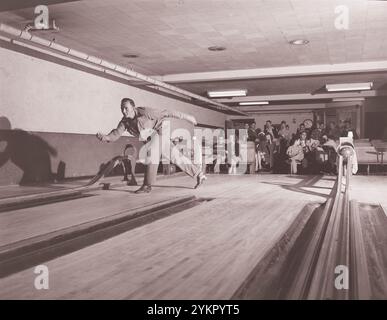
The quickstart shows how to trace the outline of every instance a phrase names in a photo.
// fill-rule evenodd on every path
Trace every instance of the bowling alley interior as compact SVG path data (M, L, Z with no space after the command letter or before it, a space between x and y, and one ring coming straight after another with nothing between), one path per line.
M387 1L347 0L85 0L9 1L0 2L0 300L364 300L387 299L387 20Z

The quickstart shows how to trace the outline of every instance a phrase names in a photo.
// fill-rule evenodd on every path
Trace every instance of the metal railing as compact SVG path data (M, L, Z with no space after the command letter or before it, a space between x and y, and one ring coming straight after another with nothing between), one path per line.
M283 298L288 299L327 299L331 300L358 299L366 299L371 297L371 288L367 263L367 258L357 203L350 200L350 193L353 159L355 152L353 145L344 144L344 152L339 148L337 163L338 173L332 196L328 199L305 249L299 262L297 270L293 275L292 284Z
M338 155L338 173L336 190L331 211L327 218L327 222L322 244L321 248L317 248L319 253L311 282L310 289L307 295L307 299L330 299L334 300L355 299L366 299L371 297L371 292L365 247L360 220L359 211L355 201L351 201L350 196L353 157L355 153L354 146L344 146L348 151Z

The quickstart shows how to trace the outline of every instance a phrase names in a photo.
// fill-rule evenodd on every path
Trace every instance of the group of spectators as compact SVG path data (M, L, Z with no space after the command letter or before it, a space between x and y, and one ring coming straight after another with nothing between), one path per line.
M356 131L352 128L350 120L344 121L339 126L334 122L330 122L327 129L323 123L313 123L310 128L306 128L304 123L300 124L296 132L291 132L289 125L283 120L279 126L273 126L272 122L267 120L263 130L256 127L256 123L245 124L248 134L248 141L254 142L256 158L256 167L257 171L267 171L280 173L289 171L289 164L292 173L298 173L298 165L302 166L302 173L319 173L321 172L334 174L336 170L336 156L335 152L338 141L340 137L346 137L351 130L354 139L358 139Z

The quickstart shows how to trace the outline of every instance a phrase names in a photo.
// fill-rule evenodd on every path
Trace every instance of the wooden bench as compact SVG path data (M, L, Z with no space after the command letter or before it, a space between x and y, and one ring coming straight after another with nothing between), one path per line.
M367 166L367 174L370 175L370 168L372 165L381 166L385 165L384 158L384 153L387 152L387 143L380 140L373 140L370 142L360 141L355 141L354 143L358 161L358 164Z

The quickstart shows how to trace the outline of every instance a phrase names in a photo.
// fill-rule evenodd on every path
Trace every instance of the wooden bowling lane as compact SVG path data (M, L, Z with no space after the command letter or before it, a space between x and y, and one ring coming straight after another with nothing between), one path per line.
M385 212L387 212L387 175L377 176L358 176L352 176L350 182L351 194L351 198L359 202L370 204L379 204L383 207Z
M0 199L11 198L28 195L37 194L43 194L47 192L56 191L64 189L64 186L60 185L60 186L51 185L43 186L24 186L14 185L8 186L0 186Z
M158 181L151 194L137 195L133 193L138 187L119 187L106 191L100 190L93 192L91 197L84 198L50 204L0 213L0 246L36 236L66 228L109 216L125 211L155 204L162 201L174 199L182 196L193 195L199 197L231 197L235 196L249 198L252 191L257 196L261 197L270 196L273 188L286 194L293 194L292 188L306 199L317 200L324 200L320 194L328 192L333 183L329 178L311 177L269 176L245 176L211 176L203 187L196 190L193 189L194 181L186 176L180 176L168 179L163 179ZM314 196L314 192L306 193L309 187L314 188L318 195Z
M154 195L152 197L135 197L131 194L127 192L111 192L95 191L94 196L28 208L0 213L0 246L2 246L44 234L78 225L102 218L119 214L126 211L152 205L167 200L171 200L176 198L176 196Z
M215 198L212 200L190 209L132 230L94 245L47 262L50 273L50 289L37 291L33 284L36 276L33 268L14 274L0 280L0 298L34 299L49 298L80 299L84 298L91 299L107 298L112 299L227 299L231 297L251 271L288 228L306 204L312 202L323 203L335 180L329 177L276 176L272 175L258 176L244 176L211 176L206 185L195 191L186 187L193 182L185 177L169 179L159 182L152 195L141 195L142 201L155 197L178 196L193 193L199 197ZM123 197L133 196L125 187L99 196L109 208L108 200L123 201ZM74 210L79 202L87 199L69 201ZM104 206L101 201L98 206Z
M367 273L362 275L370 288L369 295L369 299L381 299L385 300L387 297L387 235L386 231L387 227L387 176L355 176L351 178L351 196L357 209L357 213L359 221L365 254L365 266Z
M387 299L387 235L386 231L387 227L387 218L385 215L387 211L381 209L381 206L369 205L361 203L363 204L358 204L359 220L362 231L363 241L364 239L365 262L367 274L362 275L369 285L370 289L369 294L369 298L374 299Z

